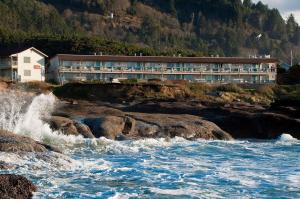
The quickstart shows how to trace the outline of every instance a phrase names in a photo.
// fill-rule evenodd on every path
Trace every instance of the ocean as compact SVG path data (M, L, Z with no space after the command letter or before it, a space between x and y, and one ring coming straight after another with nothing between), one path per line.
M54 109L55 97L51 94L33 97L30 102L19 94L11 93L0 96L0 101L3 102L0 108L0 127L58 147L62 150L63 154L51 152L42 154L36 153L16 154L0 152L0 160L16 165L16 168L9 170L1 170L0 173L13 173L27 177L38 187L38 191L34 194L34 198L167 198L300 198L300 141L285 133L276 140L253 140L213 141L201 140L189 141L178 137L171 139L148 139L125 141L114 141L103 138L95 139L85 139L81 137L67 136L51 131L49 126L40 120Z

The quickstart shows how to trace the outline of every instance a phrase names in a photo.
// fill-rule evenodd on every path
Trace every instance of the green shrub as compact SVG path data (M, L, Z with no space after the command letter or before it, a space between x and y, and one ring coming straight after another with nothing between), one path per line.
M236 84L223 84L225 85L220 85L218 86L214 89L215 91L224 92L242 93L245 91L242 88Z
M138 79L134 78L130 79L128 79L120 80L121 83L126 84L137 84L138 83Z

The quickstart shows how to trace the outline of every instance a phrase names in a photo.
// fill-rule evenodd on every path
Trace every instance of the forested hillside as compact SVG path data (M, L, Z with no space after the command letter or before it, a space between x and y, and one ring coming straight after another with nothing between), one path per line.
M300 28L292 15L285 21L277 9L272 9L260 2L255 4L248 0L119 0L6 0L0 0L0 45L2 49L29 46L36 46L50 55L58 53L97 53L101 52L107 54L127 54L132 55L142 53L146 55L169 54L167 55L179 54L191 56L209 56L213 55L226 56L243 56L269 54L274 57L278 57L286 63L289 59L291 49L300 57L300 33Z

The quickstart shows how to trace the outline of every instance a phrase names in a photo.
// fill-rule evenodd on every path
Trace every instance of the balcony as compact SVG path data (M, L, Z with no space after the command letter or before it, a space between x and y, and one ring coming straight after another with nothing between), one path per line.
M18 66L18 61L14 61L14 59L11 63L12 67L14 67Z
M81 73L109 73L140 74L178 74L197 75L201 74L214 75L263 75L271 73L276 73L276 71L272 71L271 69L260 69L252 70L250 69L246 70L241 68L239 69L236 68L232 69L199 69L195 69L187 68L180 70L176 68L146 68L148 69L142 68L139 69L135 68L128 68L126 67L122 68L118 67L114 68L108 67L103 67L99 68L93 67L79 67L69 66L65 66L60 68L60 72Z

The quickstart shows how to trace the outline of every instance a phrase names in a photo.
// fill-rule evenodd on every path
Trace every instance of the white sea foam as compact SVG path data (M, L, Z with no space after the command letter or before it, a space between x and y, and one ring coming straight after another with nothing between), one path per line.
M195 187L195 189L191 188L173 189L162 189L154 187L149 187L150 191L157 194L173 196L188 196L197 198L200 196L206 198L218 198L219 196L220 195L216 192L211 191L213 190L207 191L209 190L200 190Z
M291 142L295 141L299 141L291 135L289 134L282 134L278 139L278 141L283 142L290 142L293 141Z
M68 143L74 143L82 141L83 138L80 136L68 136L64 135L57 131L53 131L50 127L50 125L44 122L43 119L49 117L51 113L55 108L56 98L52 93L46 94L41 94L32 98L27 95L11 91L9 92L4 92L0 93L0 100L2 104L0 108L0 129L2 129L13 132L17 134L24 135L32 138L36 140L51 144Z

